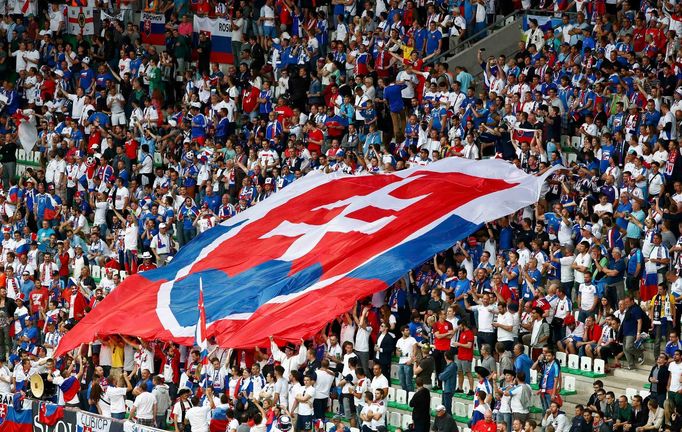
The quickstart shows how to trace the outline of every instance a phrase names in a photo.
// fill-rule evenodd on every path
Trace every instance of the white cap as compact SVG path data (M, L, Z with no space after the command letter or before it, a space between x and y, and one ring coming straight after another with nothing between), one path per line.
M284 32L280 35L282 40L287 40L291 39L291 37L288 32Z
M201 108L201 103L199 102L192 102L191 105L192 108Z
M86 57L82 59L81 63L88 64L90 63L90 58L86 56Z

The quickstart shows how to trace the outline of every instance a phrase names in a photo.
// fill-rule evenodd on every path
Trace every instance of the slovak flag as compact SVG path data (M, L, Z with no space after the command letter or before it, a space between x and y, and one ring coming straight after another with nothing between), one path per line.
M167 266L130 276L63 336L55 353L56 357L99 337L118 333L190 345L214 336L219 347L239 348L268 347L271 334L278 342L296 342L314 335L337 316L340 310L350 310L358 300L387 289L416 266L479 230L483 223L508 215L538 201L546 176L558 169L553 167L541 176L529 175L507 162L500 160L473 161L452 156L429 164L384 174L310 173L263 201L241 212L199 235L181 249ZM129 318L132 309L139 310L136 321ZM197 323L197 303L203 310ZM150 304L148 308L139 309L138 304Z
M532 129L515 128L513 132L513 139L520 143L531 143L535 134L536 130Z
M32 432L32 409L25 409L17 410L13 405L8 405L6 417L0 426L0 432Z
M206 365L208 362L207 355L208 357L208 342L206 336L207 333L206 328L206 318L204 302L202 278L199 278L199 296L198 307L199 317L195 332L195 344L199 347L201 355L201 361L202 365Z
M76 376L70 376L64 380L64 381L59 387L63 394L64 401L67 402L71 401L77 394L80 390L80 383Z
M51 403L41 402L39 409L39 419L40 423L45 424L49 426L55 425L64 415L64 410L62 406L55 404Z

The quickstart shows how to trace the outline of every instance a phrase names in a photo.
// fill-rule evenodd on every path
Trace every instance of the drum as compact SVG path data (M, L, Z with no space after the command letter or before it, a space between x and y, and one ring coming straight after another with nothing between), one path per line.
M29 381L30 385L29 387L32 398L47 400L56 394L57 386L51 382L47 380L48 375L46 372L42 374L35 374L30 377Z

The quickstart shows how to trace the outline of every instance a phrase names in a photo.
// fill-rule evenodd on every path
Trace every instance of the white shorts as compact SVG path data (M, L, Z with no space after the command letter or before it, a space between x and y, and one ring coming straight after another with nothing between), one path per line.
M125 126L127 122L126 119L125 112L121 112L119 113L113 113L111 114L111 118L112 126L121 125L121 126Z

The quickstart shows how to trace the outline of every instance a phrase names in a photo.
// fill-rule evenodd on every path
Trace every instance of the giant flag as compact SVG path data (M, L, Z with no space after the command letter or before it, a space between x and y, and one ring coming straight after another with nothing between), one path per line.
M193 32L194 45L197 45L199 33L205 33L211 40L211 52L210 61L215 63L228 64L233 64L233 59L231 37L231 28L229 20L222 18L211 18L195 15L193 23Z
M311 336L341 312L351 309L358 299L386 289L415 266L476 231L482 223L507 215L537 201L545 177L529 176L503 160L472 161L459 158L447 158L424 167L416 167L392 173L357 175L311 173L271 197L198 236L181 249L169 265L129 277L61 339L56 356L103 335L124 334L191 345L195 342L199 280L203 281L203 292L208 336L215 336L220 346L236 348L266 346L270 335L280 341L294 341ZM129 319L133 309L136 319Z

